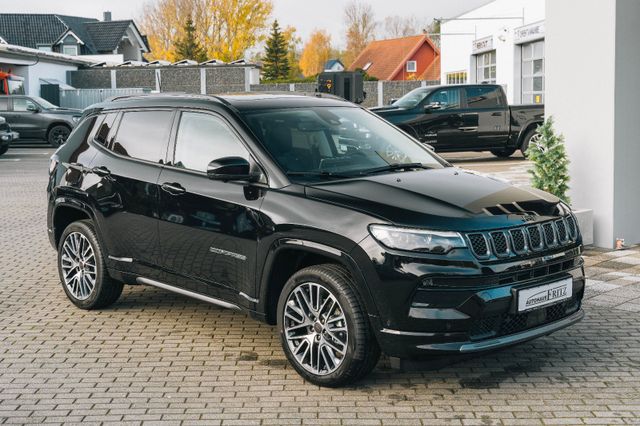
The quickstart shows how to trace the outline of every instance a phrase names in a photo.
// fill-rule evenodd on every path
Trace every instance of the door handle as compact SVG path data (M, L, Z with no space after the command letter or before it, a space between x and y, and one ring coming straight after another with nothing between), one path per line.
M180 195L185 193L186 191L187 190L178 183L170 183L166 182L161 185L161 189L173 195Z
M89 171L94 174L100 177L107 177L111 175L110 171L107 167L103 166L96 166L98 167L94 167Z
M464 132L469 132L476 131L478 127L476 126L471 126L467 127L458 127L458 129Z

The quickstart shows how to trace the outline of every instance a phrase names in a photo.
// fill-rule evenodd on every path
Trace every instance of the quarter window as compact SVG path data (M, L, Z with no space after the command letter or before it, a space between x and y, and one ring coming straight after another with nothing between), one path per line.
M113 127L114 122L116 118L117 114L113 113L103 115L98 118L95 123L92 138L97 142L105 146L108 146L110 141L108 138L110 132Z
M173 111L136 111L134 112L127 112L123 114L115 139L111 147L112 151L121 155L152 162L159 163L164 161L165 154L172 122Z
M249 154L238 138L231 130L228 125L219 118L212 115L202 113L184 112L181 118L176 141L174 166L197 171L206 172L208 164L212 161L225 157L234 156L249 158Z

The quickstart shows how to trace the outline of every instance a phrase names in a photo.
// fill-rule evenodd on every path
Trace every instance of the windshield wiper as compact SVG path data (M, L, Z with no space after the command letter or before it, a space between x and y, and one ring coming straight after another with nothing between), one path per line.
M367 175L382 172L402 170L417 169L431 169L432 167L425 165L421 163L403 163L405 164L399 163L401 164L392 164L376 168L368 169L360 171L359 174L363 175Z
M345 178L353 178L355 175L342 174L333 172L323 171L288 171L284 173L289 176L309 176L322 177Z

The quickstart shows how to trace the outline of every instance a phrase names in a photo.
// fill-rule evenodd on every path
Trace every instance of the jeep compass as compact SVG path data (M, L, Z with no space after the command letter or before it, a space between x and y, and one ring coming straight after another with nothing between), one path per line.
M580 320L584 283L581 238L575 217L565 203L543 191L514 187L502 181L453 167L412 137L367 110L337 98L288 94L248 94L223 96L163 95L125 97L89 107L67 141L51 158L48 188L48 233L58 253L58 268L63 290L71 301L82 309L103 308L117 301L125 284L149 285L231 309L240 309L256 319L277 326L286 358L305 379L322 386L341 386L363 377L374 368L381 352L396 358L418 358L437 353L469 353L502 347L549 334Z

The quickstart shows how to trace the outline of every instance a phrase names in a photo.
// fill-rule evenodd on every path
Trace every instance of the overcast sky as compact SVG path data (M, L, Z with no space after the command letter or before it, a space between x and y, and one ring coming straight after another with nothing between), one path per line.
M304 40L316 28L326 29L331 35L335 45L344 46L343 11L346 0L274 0L274 17L278 19L282 26L292 25L297 28L299 34ZM142 12L142 7L148 0L20 0L16 1L2 0L1 13L56 13L97 18L101 19L103 10L112 10L113 19L126 19L139 17ZM383 21L384 17L391 15L414 16L427 22L436 17L451 17L489 1L485 0L365 0L373 6L377 20Z

